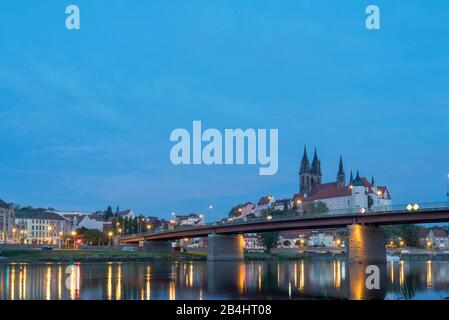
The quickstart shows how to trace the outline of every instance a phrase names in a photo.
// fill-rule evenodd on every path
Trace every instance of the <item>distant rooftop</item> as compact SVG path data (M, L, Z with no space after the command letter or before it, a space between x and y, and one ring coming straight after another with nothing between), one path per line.
M61 216L53 212L48 211L43 209L25 209L27 208L16 211L16 219L31 219L52 220L60 220L58 221L66 220Z

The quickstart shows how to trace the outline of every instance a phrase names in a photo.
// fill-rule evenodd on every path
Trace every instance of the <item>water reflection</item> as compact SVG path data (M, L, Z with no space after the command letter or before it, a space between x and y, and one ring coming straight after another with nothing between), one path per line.
M166 300L185 299L380 299L443 299L449 296L449 262L429 261L406 262L408 261L389 262L385 265L379 266L380 278L380 289L368 290L365 284L367 275L365 265L348 265L345 260L321 260L229 262L127 263L83 264L70 265L60 264L0 264L0 300L13 300L40 299L44 300L65 299L103 299L114 300L127 299L140 300L162 299Z

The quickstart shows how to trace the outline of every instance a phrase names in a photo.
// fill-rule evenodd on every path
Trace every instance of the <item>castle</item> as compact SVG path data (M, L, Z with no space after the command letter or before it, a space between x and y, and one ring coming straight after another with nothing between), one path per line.
M322 178L321 163L315 150L312 162L310 165L306 147L304 147L304 153L300 164L299 177L299 192L294 195L293 200L295 204L307 205L318 202L324 202L329 210L334 210L357 209L369 211L370 210L387 210L391 205L391 196L386 186L380 186L376 184L373 176L370 183L365 177L361 177L358 170L355 179L351 170L349 182L347 184L342 157L340 156L339 164L335 182L322 183Z

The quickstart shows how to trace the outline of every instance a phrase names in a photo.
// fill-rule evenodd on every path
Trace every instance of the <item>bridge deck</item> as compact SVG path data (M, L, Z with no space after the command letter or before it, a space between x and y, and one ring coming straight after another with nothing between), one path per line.
M332 215L326 214L311 216L292 215L288 216L274 217L270 220L266 218L257 218L246 221L238 222L208 224L203 226L179 228L169 231L153 232L137 235L124 236L119 239L123 243L135 243L144 240L172 240L186 238L204 237L212 233L221 234L260 233L261 232L280 231L300 229L319 229L345 227L352 224L379 225L406 224L434 223L441 222L449 222L449 206L444 207L430 208L414 211L404 211L406 210L362 214L358 213L346 214L336 214Z

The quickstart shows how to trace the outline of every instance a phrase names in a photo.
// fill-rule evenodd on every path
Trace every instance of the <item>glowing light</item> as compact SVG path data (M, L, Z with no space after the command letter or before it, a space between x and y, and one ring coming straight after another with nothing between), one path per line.
M361 208L360 211L361 214L365 214L366 210L365 208Z
M426 283L428 288L431 288L432 284L432 261L430 260L429 259L426 263L427 268L426 269Z
M272 216L270 215L268 215L267 218L267 220L272 220Z
M420 207L419 204L415 204L414 203L413 208L415 211L419 210Z
M406 206L407 211L408 210L409 211L413 210L413 205L409 204Z

